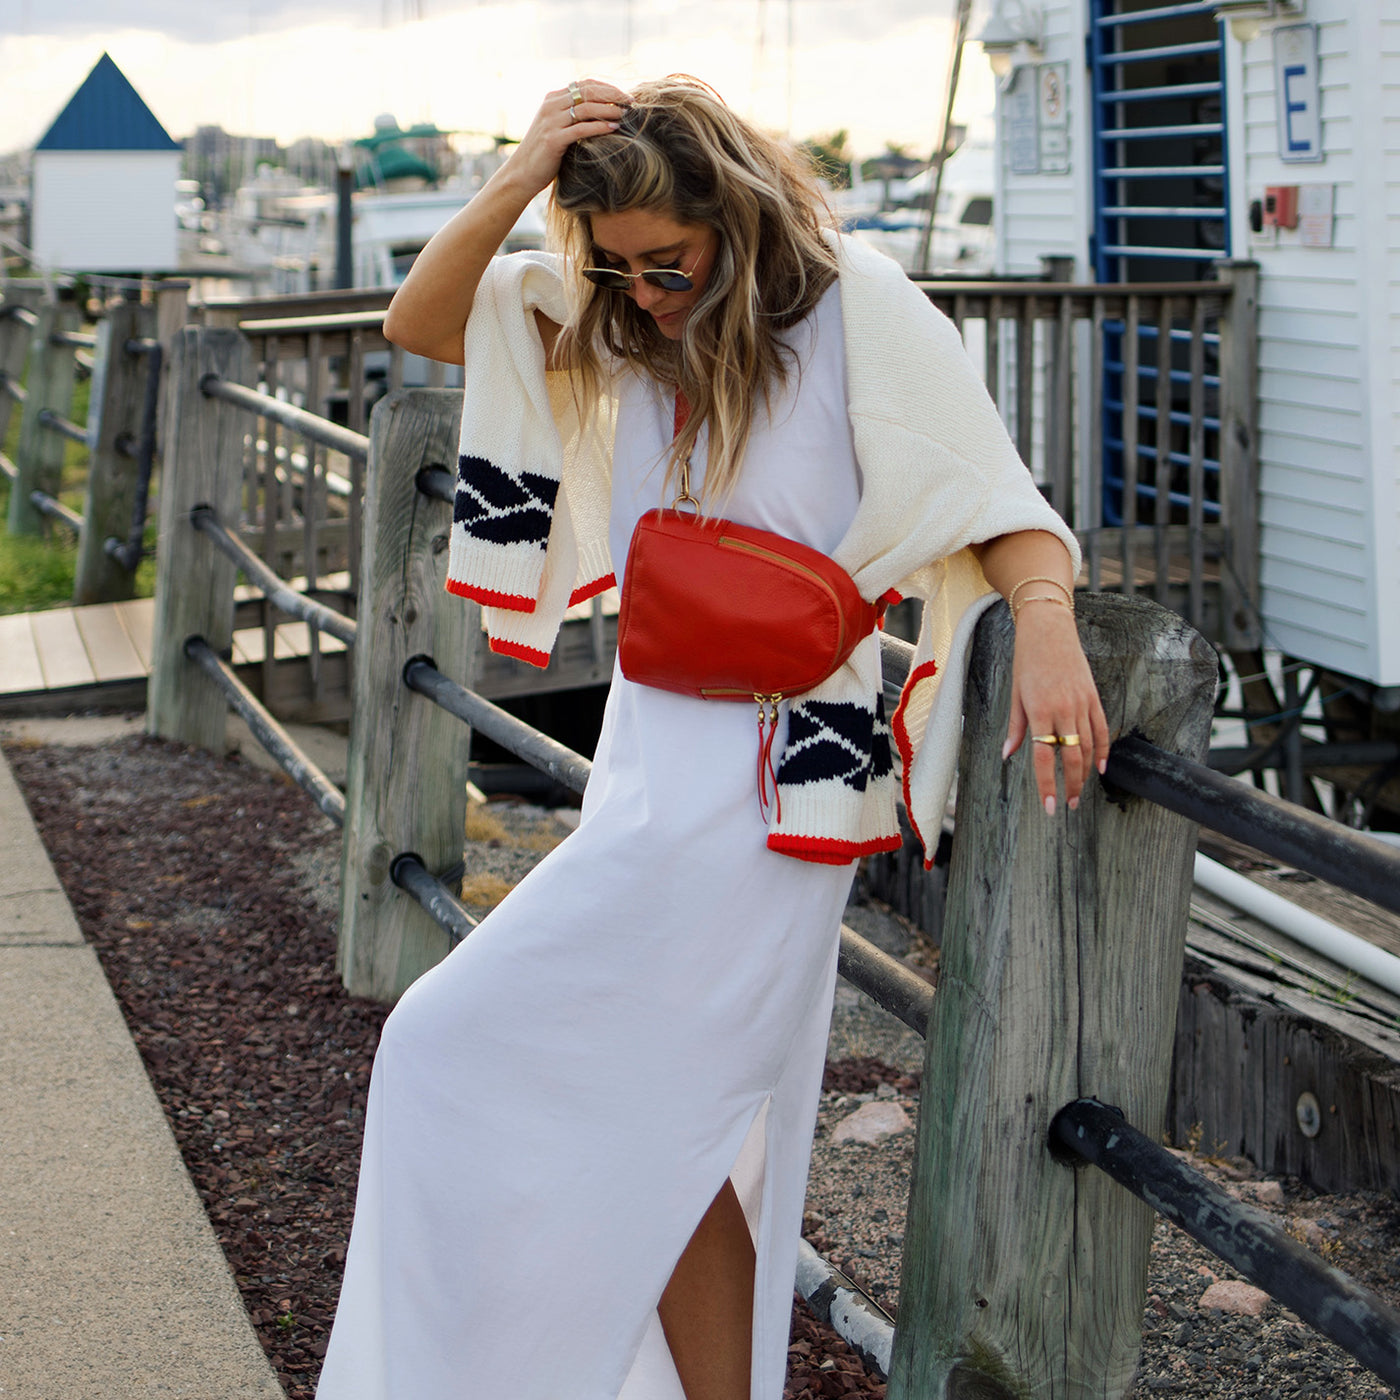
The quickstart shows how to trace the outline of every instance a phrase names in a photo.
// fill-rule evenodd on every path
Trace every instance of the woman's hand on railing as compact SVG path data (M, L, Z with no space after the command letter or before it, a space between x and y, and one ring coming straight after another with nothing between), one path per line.
M1034 749L1033 763L1038 793L1048 813L1054 814L1056 788L1055 765L1058 754L1063 768L1065 798L1071 810L1077 808L1083 786L1093 766L1103 773L1111 740L1107 720L1079 638L1072 611L1046 601L1026 602L1018 612L1013 666L1011 713L1003 759L1018 750L1029 734Z

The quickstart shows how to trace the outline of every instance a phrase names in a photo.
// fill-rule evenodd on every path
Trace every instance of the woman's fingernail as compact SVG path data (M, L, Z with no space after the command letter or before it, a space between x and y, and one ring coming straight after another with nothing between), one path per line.
M1069 800L1067 805L1068 805L1069 810L1074 811L1078 809L1079 803L1079 798L1076 797Z
M1100 758L1097 762L1097 766L1098 772L1102 775L1106 772L1107 762L1107 758Z
M612 130L617 130L620 126L620 121L608 121L607 126Z
M1002 760L1005 761L1010 755L1012 748L1012 741L1008 738L1004 743L1001 754Z
M1044 799L1044 805L1047 815L1052 816L1055 814L1056 806L1056 798L1051 794Z

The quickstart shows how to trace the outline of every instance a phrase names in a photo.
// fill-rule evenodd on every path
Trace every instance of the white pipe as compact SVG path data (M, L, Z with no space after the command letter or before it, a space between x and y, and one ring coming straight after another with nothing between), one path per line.
M1195 858L1195 884L1277 929L1302 944L1394 994L1400 996L1400 959L1350 932L1310 912L1198 852Z

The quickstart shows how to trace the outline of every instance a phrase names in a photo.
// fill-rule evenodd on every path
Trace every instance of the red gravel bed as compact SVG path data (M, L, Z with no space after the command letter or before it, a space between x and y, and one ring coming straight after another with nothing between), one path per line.
M352 1213L364 1109L372 1058L387 1007L346 995L335 972L335 929L306 872L308 856L325 865L339 849L339 834L289 781L195 750L137 737L87 749L12 745L5 750L86 937L95 945L262 1343L290 1400L312 1400L337 1296ZM786 1400L883 1397L885 1390L844 1343L795 1305ZM853 1089L878 1082L875 1066L835 1066L833 1086Z

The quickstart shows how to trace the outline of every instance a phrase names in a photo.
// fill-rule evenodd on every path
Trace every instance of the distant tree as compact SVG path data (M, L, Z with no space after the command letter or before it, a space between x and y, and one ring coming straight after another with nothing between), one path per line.
M807 154L819 176L836 189L844 189L850 186L851 156L848 146L848 129L841 129L833 133L813 136L801 141L801 149Z

